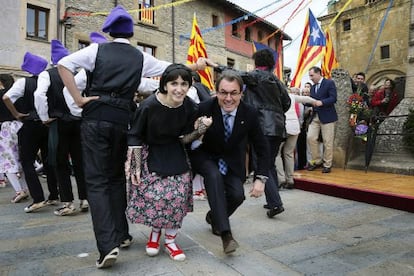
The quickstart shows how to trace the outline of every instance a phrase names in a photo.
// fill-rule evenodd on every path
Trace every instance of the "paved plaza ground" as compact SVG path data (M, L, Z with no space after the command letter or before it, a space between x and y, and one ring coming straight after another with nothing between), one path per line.
M259 199L248 198L230 219L234 237L241 246L234 254L227 256L223 253L221 239L213 235L205 221L205 215L208 210L208 201L195 201L194 212L186 217L177 241L187 255L185 262L174 262L163 252L156 257L146 257L145 249L149 228L138 225L130 225L130 233L134 236L135 242L128 250L122 250L116 263L111 269L99 270L95 268L95 261L98 257L89 213L81 213L68 217L58 217L53 214L54 206L48 206L35 213L26 214L23 209L30 201L17 204L9 203L13 193L12 187L0 188L0 275L169 275L362 275L414 275L414 214L406 212L294 189L280 191L286 211L272 219L268 219L263 208L265 201L263 197ZM246 185L246 192L251 188Z

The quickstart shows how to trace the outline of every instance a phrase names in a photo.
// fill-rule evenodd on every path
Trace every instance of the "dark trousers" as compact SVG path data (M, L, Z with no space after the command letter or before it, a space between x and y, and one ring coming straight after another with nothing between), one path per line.
M280 145L284 138L277 136L265 136L268 144L268 148L270 156L269 163L270 161L269 168L269 177L265 185L265 195L267 204L272 208L279 207L283 205L279 192L278 185L278 181L276 169L275 161ZM252 154L254 170L256 171L256 167L257 163L256 161L257 157L254 150L254 147L252 147Z
M270 156L269 163L270 161L269 168L270 168L269 173L269 178L266 183L265 188L266 203L272 208L279 207L283 205L279 192L278 185L278 181L276 169L275 161L280 145L284 139L278 136L266 136L266 138L268 145Z
M304 169L307 163L307 142L306 138L307 134L307 131L305 126L302 126L301 131L298 137L297 144L297 154L298 158L297 169L300 170Z
M47 127L43 125L41 121L25 121L20 129L18 133L18 140L20 159L29 191L34 203L37 203L45 200L43 189L35 169L34 164L37 155L40 149L44 171L46 172L48 189L50 193L48 199L58 199L58 192L56 176L53 170L48 167L48 131Z
M204 177L204 182L206 189L209 205L211 210L211 214L214 226L221 232L227 231L231 230L229 218L242 203L245 200L244 189L241 179L233 175L230 170L225 176L220 173L218 169L218 164L213 160L206 160L200 164L194 164L195 169L200 175Z
M63 202L70 202L74 200L70 175L71 175L71 171L69 161L69 154L72 161L77 187L79 199L87 199L83 168L81 148L80 127L81 121L64 121L59 119L51 123L53 124L57 124L57 128L58 142L56 154L56 173L59 185L60 200Z
M92 219L97 246L101 255L105 255L114 248L119 246L122 241L130 237L128 231L128 225L125 213L126 205L126 181L124 169L126 158L127 146L126 135L127 127L121 125L103 121L87 120L83 120L81 124L81 135L82 149L84 164L85 180Z

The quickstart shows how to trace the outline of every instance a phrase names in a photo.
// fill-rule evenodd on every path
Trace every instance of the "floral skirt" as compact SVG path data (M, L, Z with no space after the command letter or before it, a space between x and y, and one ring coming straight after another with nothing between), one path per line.
M17 133L22 126L22 123L18 121L6 121L1 124L0 137L0 173L16 173L22 171L21 165L19 160L18 141L18 137Z
M191 173L187 172L182 174L165 177L161 177L155 173L150 173L147 166L148 150L148 146L144 145L142 151L141 179L139 185L132 185L128 179L128 203L126 211L127 218L133 223L138 223L157 228L180 228L183 220L187 213L193 211L193 203L192 190Z

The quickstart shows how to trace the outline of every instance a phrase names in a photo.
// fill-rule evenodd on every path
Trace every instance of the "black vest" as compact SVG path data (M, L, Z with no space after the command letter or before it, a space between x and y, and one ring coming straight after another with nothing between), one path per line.
M2 99L3 96L7 91L3 89L4 90L0 90L0 123L3 122L16 120L12 114L6 106L3 100ZM14 104L15 107L20 113L22 109L23 99L22 97L18 99L17 99L15 103Z
M136 105L133 101L134 94L137 90L141 79L143 63L143 54L131 45L123 43L112 42L99 45L94 70L89 76L90 87L87 88L87 96L100 96L99 100L89 102L84 108L82 114L84 118L87 118L112 122L127 125L130 117L130 113Z
M23 97L21 110L19 110L19 112L24 113L29 113L29 116L23 118L23 121L29 121L40 120L35 108L34 103L34 93L37 87L37 76L33 76L31 77L26 77L25 80L25 88L24 95Z
M72 115L67 105L64 97L63 92L64 85L59 75L57 67L46 70L49 74L50 80L50 85L46 94L47 96L48 108L49 118L58 118L67 121L77 120L80 119Z

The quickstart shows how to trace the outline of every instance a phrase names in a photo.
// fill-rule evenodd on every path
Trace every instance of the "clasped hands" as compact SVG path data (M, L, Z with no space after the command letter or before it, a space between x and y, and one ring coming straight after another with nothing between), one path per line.
M213 120L212 121L212 117L202 116L195 121L194 125L194 129L198 131L198 133L203 135L212 124Z
M313 104L314 107L318 107L323 105L323 102L319 100L316 100Z

